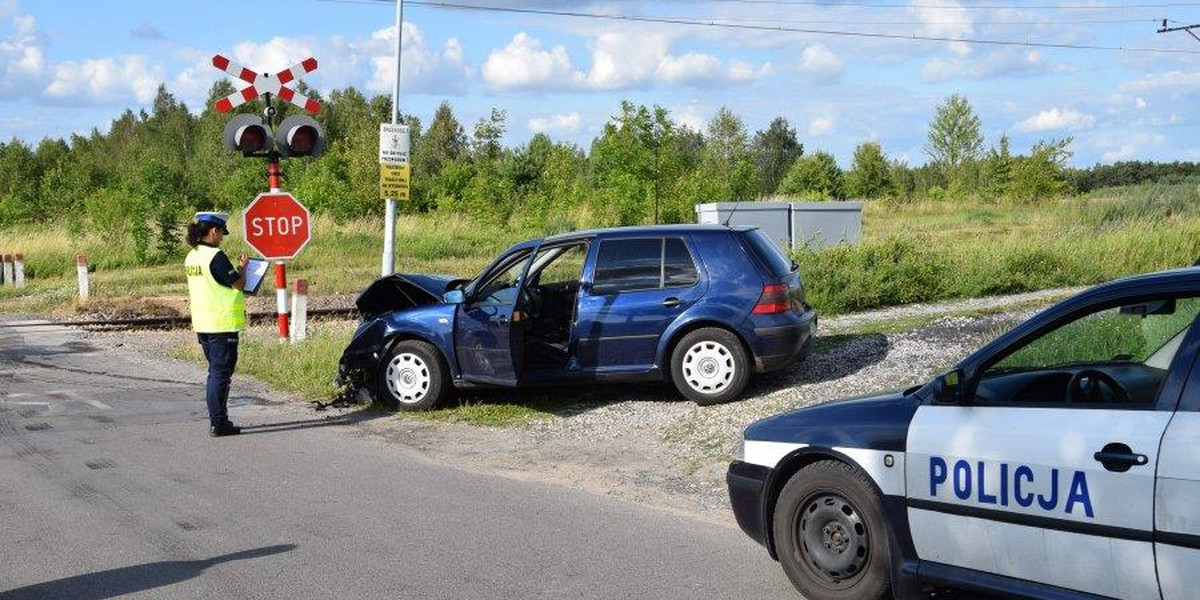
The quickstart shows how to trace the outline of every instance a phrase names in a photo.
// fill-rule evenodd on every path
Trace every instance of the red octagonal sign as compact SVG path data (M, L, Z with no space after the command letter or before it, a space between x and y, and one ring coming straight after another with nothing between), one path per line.
M245 241L265 259L274 260L293 259L310 240L310 212L289 193L263 193L256 197L243 213L243 221Z

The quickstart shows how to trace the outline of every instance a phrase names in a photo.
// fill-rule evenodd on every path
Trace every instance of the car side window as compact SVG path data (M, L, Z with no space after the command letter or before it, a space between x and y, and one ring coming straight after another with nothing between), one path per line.
M693 285L698 282L698 273L696 267L689 251L682 239L676 238L666 238L664 250L663 287L685 287Z
M638 239L606 240L600 243L596 261L593 292L599 294L689 286L694 285L699 279L697 268L685 243L681 238L636 238Z
M531 269L531 273L536 273L536 280L531 274L531 281L542 286L577 283L580 279L588 248L585 242L564 247L556 247L542 250L535 259Z
M638 239L608 240L601 242L597 255L593 290L597 293L610 293L636 290L655 289L661 287L663 238L640 238Z
M980 381L979 394L983 399L1000 403L1058 403L1151 405L1157 397L1157 391L1184 336L1200 312L1200 298L1165 298L1094 311L1067 322L1029 341L986 368Z
M515 302L521 276L530 254L528 250L516 254L504 265L499 268L474 296L471 304L478 306L511 304Z

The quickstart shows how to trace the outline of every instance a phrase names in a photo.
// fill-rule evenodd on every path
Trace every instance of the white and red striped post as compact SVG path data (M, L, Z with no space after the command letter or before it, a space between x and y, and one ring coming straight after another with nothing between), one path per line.
M78 283L79 299L86 300L89 296L89 289L87 263L85 253L79 252L76 258L78 278Z
M14 285L18 288L23 288L25 284L25 272L24 255L19 253L15 255L14 266Z
M294 293L292 299L291 332L291 341L294 343L307 338L307 305L308 283L305 279L296 280Z
M287 291L286 266L283 260L275 261L275 276L277 303L277 319L280 344L287 343L289 339L289 321ZM268 164L268 179L270 192L277 193L281 191L281 175L278 163L278 158L273 155Z
M2 281L5 286L10 286L14 285L14 271L13 256L10 254L0 255L0 263L2 263L2 269L0 269L0 274L2 274Z

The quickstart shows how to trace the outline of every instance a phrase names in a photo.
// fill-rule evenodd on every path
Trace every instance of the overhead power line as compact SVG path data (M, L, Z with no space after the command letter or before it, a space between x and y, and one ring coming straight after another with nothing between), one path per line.
M689 3L698 2L772 5L781 6L818 6L824 8L850 7L855 8L915 8L941 10L987 9L1063 10L1111 10L1165 8L1200 7L1200 3L1196 2L1132 3L1108 4L972 4L963 6L940 4L882 2L884 3L860 2L837 2L836 4L819 0L689 0Z
M406 0L406 5L440 9L562 17L586 19L678 25L722 29L793 33L829 36L910 41L961 43L979 45L1120 52L1136 53L1200 55L1200 50L1190 50L1162 48L1113 46L1092 44L1075 44L980 38L958 38L945 36L823 29L787 26L778 26L725 22L718 20L700 20L642 15L623 15L544 9L491 6L427 0ZM322 0L322 1L392 5L393 0Z

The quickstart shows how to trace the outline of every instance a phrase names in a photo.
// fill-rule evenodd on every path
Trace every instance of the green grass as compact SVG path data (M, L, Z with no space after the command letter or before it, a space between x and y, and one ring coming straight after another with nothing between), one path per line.
M452 400L452 405L425 412L409 413L396 413L402 417L423 421L461 423L479 426L503 428L524 428L539 420L556 417L556 413L544 402L524 403L472 401L468 400L454 405Z
M813 253L794 253L794 257L801 266L810 302L827 315L905 304L1023 292L1056 287L1091 285L1132 274L1191 265L1200 255L1200 192L1194 182L1184 184L1101 190L1084 197L1026 206L932 203L900 204L868 203L864 216L864 242L855 246L844 245Z
M794 255L802 267L809 299L824 316L896 305L1093 284L1131 274L1191 264L1200 256L1200 185L1190 182L1103 189L1084 196L1024 205L940 202L867 202L863 222L863 244ZM179 267L183 253L158 257L159 265L135 266L131 241L91 232L74 232L62 225L25 225L0 229L5 251L26 253L30 286L21 291L0 287L0 312L76 312L86 308L75 303L74 254L82 249L90 255L92 296L98 298L182 298L187 291ZM397 271L473 275L510 244L563 228L559 223L540 228L479 221L456 215L402 215L397 222ZM309 279L311 295L355 294L376 278L379 270L382 224L378 218L337 223L319 215L314 222L313 240L298 259L289 263L289 279ZM245 250L235 232L225 249L232 254Z

